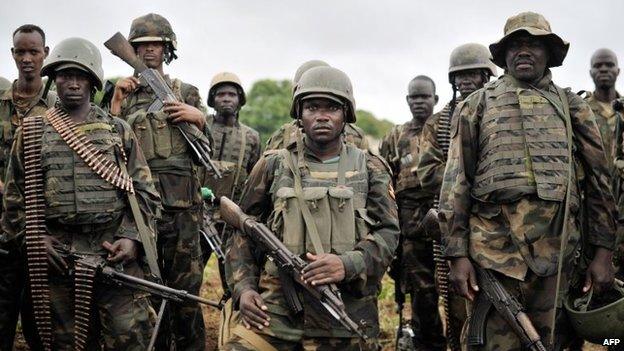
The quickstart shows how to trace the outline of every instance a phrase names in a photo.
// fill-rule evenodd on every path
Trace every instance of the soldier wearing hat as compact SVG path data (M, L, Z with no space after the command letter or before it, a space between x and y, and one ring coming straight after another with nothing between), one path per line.
M297 133L302 128L298 124L297 120L287 123L283 125L270 136L266 144L266 150L275 150L287 147L287 146L296 141ZM354 123L347 123L344 132L344 138L346 142L352 144L365 151L369 147L365 132ZM308 70L314 67L325 66L329 67L329 64L321 60L310 60L303 63L296 71L293 80L293 94L295 93L301 76Z
M451 119L458 100L462 101L475 91L482 88L491 78L497 75L496 67L491 61L491 55L485 46L475 43L468 43L459 46L452 51L449 62L448 78L452 88L453 93L451 101L447 103L441 111L435 114L425 122L422 134L422 143L420 156L416 168L416 173L423 189L430 193L439 195L443 177L448 149ZM445 328L448 341L458 343L462 327L467 317L465 300L455 294L448 292L446 297L448 306L449 315L445 317L449 325ZM436 274L445 274L441 271Z
M582 244L590 256L590 262L579 284L583 292L592 289L597 293L613 283L612 254L615 244L616 217L605 151L600 140L600 133L591 109L580 97L555 85L549 68L561 66L570 45L552 32L549 24L541 14L526 12L508 18L503 38L490 46L493 62L507 72L460 103L451 127L451 145L442 187L440 205L444 252L450 263L450 282L460 295L472 301L480 292L474 265L491 271L503 286L518 299L548 349L560 350L566 339L560 302L568 292L575 263L575 254ZM521 350L520 339L497 311L491 311L486 319L485 344L471 347L489 350ZM587 213L587 232L580 232L578 217L581 204ZM585 182L579 182L577 176L585 173ZM586 197L578 196L582 189Z
M95 272L66 256L68 252L101 258L113 265L122 266L125 273L142 278L144 270L140 263L144 246L135 223L151 219L156 213L160 201L135 134L125 121L111 116L89 101L95 91L101 89L103 76L100 53L95 45L83 38L71 38L60 41L44 64L41 73L55 83L59 102L42 116L26 116L17 130L7 169L2 230L25 251L30 289L28 299L33 310L39 345L34 349L77 350L88 349L133 350L145 349L149 343L155 315L146 295L95 281ZM130 211L128 192L141 199L137 212Z
M302 271L302 278L312 284L338 284L348 314L363 326L363 331L369 338L367 342L360 340L325 311L316 301L302 294L303 311L297 314L291 310L283 292L284 285L273 262L258 256L253 240L238 233L231 236L226 246L226 273L233 292L233 304L238 313L238 325L231 340L224 346L224 350L299 349L374 350L379 331L379 318L377 310L377 296L381 287L381 280L396 248L398 233L397 215L389 170L381 158L343 142L341 135L346 123L355 123L353 90L346 74L334 67L313 67L303 74L295 93L290 116L301 121L304 136L286 148L266 152L253 169L243 192L241 207L247 213L263 220L294 254L301 255L311 263ZM310 212L302 211L299 203L309 207Z
M0 200L4 191L4 178L15 131L24 117L37 115L41 115L49 108L53 106L57 95L53 92L44 93L45 89L40 73L44 60L48 55L50 49L46 46L44 30L37 26L30 23L19 27L13 32L13 45L11 52L18 71L18 79L13 83L1 77L0 96L0 123L2 131L0 135ZM0 248L8 251L8 255L0 255L0 301L0 349L6 350L12 349L23 287L23 279L22 258L16 245L5 236L0 233ZM26 335L29 343L31 338Z
M157 240L162 277L166 285L198 295L203 279L203 264L200 246L199 228L201 221L200 207L202 203L198 171L190 149L180 131L174 125L179 122L187 122L195 125L208 135L205 116L197 88L164 74L163 63L168 64L177 57L177 38L168 20L157 14L150 13L133 20L128 38L138 56L148 67L158 71L178 98L177 102L168 103L159 111L147 111L156 97L149 85L142 85L136 77L128 77L117 82L111 104L111 112L128 121L136 134L162 199L163 213L156 223ZM198 303L191 302L177 305L166 312L156 349L169 349L174 343L177 350L203 350L205 346L205 329L202 312Z

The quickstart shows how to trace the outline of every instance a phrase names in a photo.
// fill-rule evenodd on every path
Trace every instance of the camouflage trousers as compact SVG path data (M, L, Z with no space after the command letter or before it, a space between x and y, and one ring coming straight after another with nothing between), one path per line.
M435 266L433 258L433 243L419 227L421 221L432 204L424 201L421 206L399 206L399 217L401 229L401 233L404 237L403 244L403 255L401 265L402 270L400 279L401 283L401 290L406 294L410 294L412 311L411 324L414 334L414 345L418 348L429 350L445 350L446 341L443 332L443 327L438 308L438 295L435 283Z
M0 255L0 350L12 350L15 333L21 302L22 291L24 286L24 273L20 256L15 250L11 250L8 255Z
M304 337L299 341L291 341L278 338L263 334L255 334L277 350L282 351L286 351L290 350L295 351L332 351L336 350L347 351L375 351L380 349L375 340L369 340L365 343L358 338L324 338L320 337L314 338L308 337ZM251 351L258 350L258 347L254 345L239 335L235 334L221 349L228 351Z
M156 315L145 292L135 292L125 288L103 284L96 282L94 288L94 294L91 304L91 313L85 350L100 350L103 343L104 350L145 350L149 344ZM53 334L53 350L74 350L75 311L74 282L73 277L53 275L50 278L51 310ZM137 276L142 276L142 271L137 263L124 267L125 273Z
M162 217L157 223L157 241L161 265L161 273L165 285L177 289L185 290L191 294L198 295L202 284L203 270L202 254L199 239L199 230L200 216L199 209L192 209L184 211L163 211ZM182 304L169 304L162 321L156 350L170 350L173 343L176 350L205 350L205 327L201 308L198 303L191 302ZM153 299L154 306L160 305L160 299Z
M562 309L557 309L557 320L556 327L557 331L554 346L550 345L550 339L553 332L551 326L553 313L555 313L555 305L556 275L547 277L540 277L529 271L524 281L520 281L495 272L496 276L509 293L515 296L524 307L527 314L540 336L543 343L548 350L562 350L564 345L569 342L571 335L569 323ZM467 350L495 350L518 351L524 350L519 339L498 312L491 310L487 318L485 330L486 339L483 347L471 347ZM465 344L465 339L461 344Z

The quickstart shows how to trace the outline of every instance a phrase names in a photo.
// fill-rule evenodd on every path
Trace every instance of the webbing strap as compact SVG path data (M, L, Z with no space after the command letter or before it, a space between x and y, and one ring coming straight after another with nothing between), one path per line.
M240 148L234 180L230 198L232 201L236 201L238 199L234 199L235 191L237 187L238 180L240 176L240 172L243 162L246 145L247 142L246 137L246 133L247 127L241 124L240 123L241 139L241 143Z
M254 332L245 328L239 324L233 328L232 333L238 336L251 344L256 350L261 351L279 351L270 344L263 338Z

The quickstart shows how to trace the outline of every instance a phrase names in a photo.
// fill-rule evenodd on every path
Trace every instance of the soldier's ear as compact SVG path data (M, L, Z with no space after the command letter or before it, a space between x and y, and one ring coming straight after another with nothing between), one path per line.
M47 46L44 47L45 58L47 58L49 54L49 47Z
M434 99L435 101L434 105L436 105L439 101L439 97L438 95L434 95Z

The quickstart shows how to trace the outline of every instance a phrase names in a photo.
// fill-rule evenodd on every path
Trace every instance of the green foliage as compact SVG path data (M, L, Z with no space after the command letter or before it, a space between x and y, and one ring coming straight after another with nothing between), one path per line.
M102 98L104 94L104 89L101 90L96 92L96 93L93 100L95 104L100 105ZM114 85L121 77L111 77L113 78L107 78L105 81L106 84L106 80L111 81Z
M247 93L247 103L241 111L240 118L242 122L257 130L261 136L262 144L264 145L269 136L283 124L291 121L290 113L292 90L292 83L288 80L279 80L263 79L255 82L252 87Z
M356 112L356 117L357 119L356 124L365 131L366 134L371 136L376 139L380 139L393 127L393 123L387 120L383 119L378 119L370 112L365 110L358 109Z

